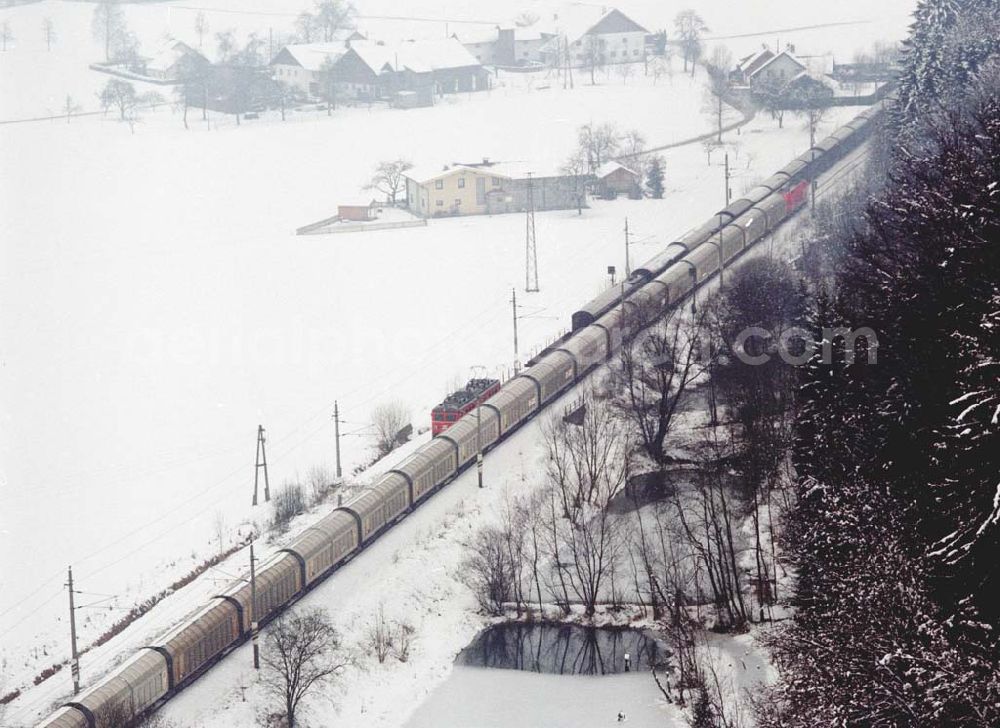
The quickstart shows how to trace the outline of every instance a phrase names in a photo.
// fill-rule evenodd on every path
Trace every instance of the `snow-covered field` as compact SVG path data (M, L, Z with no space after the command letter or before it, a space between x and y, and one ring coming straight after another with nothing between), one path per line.
M240 520L268 517L249 509L256 424L268 428L272 486L333 461L332 402L340 401L346 470L367 458L366 422L374 404L396 398L410 406L416 427L425 427L430 407L477 365L498 373L512 363L509 290L523 283L523 218L518 215L433 221L423 229L295 238L293 228L331 214L336 204L368 199L360 189L375 162L400 155L424 165L487 157L557 165L570 153L577 125L593 121L639 128L654 145L676 141L711 128L701 111L703 80L677 74L655 86L640 77L567 91L543 79L512 77L489 94L453 97L437 107L407 112L355 109L243 124L219 117L186 133L170 108L147 113L133 136L125 125L98 117L0 126L0 418L0 673L11 690L68 653L63 581L67 564L73 563L78 590L114 596L115 611L81 611L81 642L86 645L135 601L158 591L216 551L214 522L221 513L227 542ZM721 155L708 166L700 144L668 152L665 200L597 202L579 218L574 212L540 213L537 220L541 294L519 294L521 354L537 349L564 329L574 308L606 284L606 265L623 266L624 217L635 235L633 265L721 207ZM91 4L50 1L0 11L16 36L10 51L0 54L0 120L56 112L68 93L89 109L106 77L85 68L101 54L90 37ZM331 581L331 595L358 593L380 557L393 565L396 546L441 535L443 514L485 508L463 478L400 529ZM729 135L736 195L809 146L801 121L787 119L784 131L760 117L738 135ZM167 600L125 634L83 658L85 682L210 593L227 572L214 572ZM196 10L158 4L128 7L129 22L147 47L169 27L184 38ZM418 682L421 665L438 674L481 624L468 616L453 640L426 639L425 656L405 669ZM537 467L529 428L493 459L501 483L531 476ZM375 725L398 725L415 704L401 697L374 705L378 686L340 701L342 713L388 711ZM204 2L212 29L261 30L288 17L230 13L232 3ZM25 722L68 690L67 670L16 702L8 717ZM408 14L475 18L487 4L420 2L406 5ZM714 2L702 9L715 33L747 22L746 10ZM673 15L652 2L620 4L655 28ZM863 16L868 9L851 2L815 12L840 20ZM218 668L222 681L238 680L247 661L241 650ZM432 581L423 604L467 600ZM58 45L45 53L39 25L47 15L56 22ZM358 4L366 15L398 14L398 3L375 0ZM439 27L368 19L387 33ZM798 25L793 12L778 20L741 26L763 30ZM195 689L176 703L186 717L185 700L207 710L211 702ZM263 12L298 12L272 0L243 5ZM377 593L351 603L349 614L362 615ZM458 557L453 541L442 542L441 563ZM826 121L827 130L855 113L842 108ZM471 529L476 518L453 516L454 528ZM455 625L430 622L426 636Z

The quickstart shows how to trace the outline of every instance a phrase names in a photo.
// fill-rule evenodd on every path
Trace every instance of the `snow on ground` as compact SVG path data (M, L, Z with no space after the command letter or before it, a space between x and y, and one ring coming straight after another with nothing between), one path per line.
M96 93L109 77L89 70L88 64L103 60L103 48L90 35L94 4L64 0L45 0L28 5L0 9L0 18L9 22L14 38L6 52L0 54L0 120L37 117L60 113L68 94L85 110L97 110ZM737 57L759 50L760 44L794 44L802 57L822 57L823 63L850 61L855 52L868 49L874 41L903 38L916 0L892 0L874 5L864 0L847 0L837 3L774 4L757 1L734 4L725 0L704 0L696 5L710 28L708 45L723 44ZM143 54L152 55L168 35L198 46L194 28L196 15L203 12L209 27L201 48L209 57L215 56L215 34L232 28L242 42L251 32L269 41L275 53L291 30L294 17L310 2L290 3L279 0L243 0L236 6L229 0L201 0L197 3L179 2L128 4L124 6L128 27L138 38ZM525 8L546 22L565 3L560 0L528 0L508 6L482 0L407 0L404 7L398 0L357 0L359 28L372 37L387 39L446 36L467 28L486 28L510 20ZM619 0L614 4L651 30L673 29L673 17L684 3L664 3L659 0ZM56 41L51 51L47 51L41 23L48 16L55 22ZM837 27L811 27L854 20L856 25Z
M332 401L340 401L345 461L351 466L367 459L366 424L372 405L391 398L408 403L418 427L425 427L430 407L479 364L497 373L511 364L509 290L523 281L523 217L517 215L432 221L427 228L296 239L293 228L333 214L336 204L367 199L360 189L376 160L402 155L424 165L486 157L557 164L567 156L580 123L609 121L641 129L653 145L676 141L705 130L712 122L700 112L703 82L677 74L669 81L603 79L596 89L580 82L572 92L538 77L507 77L491 93L451 97L436 108L397 113L376 108L293 115L296 123L267 119L238 128L219 115L185 133L178 114L166 108L147 114L133 136L124 125L98 117L0 127L0 219L4 219L1 284L0 453L0 643L9 687L20 686L68 652L63 568L73 562L79 590L118 595L114 611L81 612L81 643L88 643L134 602L158 591L217 551L213 521L221 514L227 544L237 523L254 515L248 507L256 424L268 427L272 486L332 460ZM607 264L623 265L623 218L635 235L633 266L721 207L721 154L707 166L700 144L668 152L665 200L595 202L591 210L537 215L541 294L519 295L521 354L538 348L563 330L574 307L605 286ZM107 77L85 69L100 53L89 34L91 4L50 1L0 11L11 22L17 41L0 59L0 119L32 115L57 109L67 92L86 104ZM801 122L787 119L784 131L762 117L730 139L736 195L809 146ZM83 657L84 675L94 677L125 652L179 618L240 566L239 555L160 605L117 640ZM164 18L189 27L195 11L159 4L127 7L130 24L146 46L159 40ZM66 694L69 678L65 670L15 704L13 714L27 715ZM229 14L221 0L205 3L213 31L231 25L247 33L275 16ZM477 4L417 2L407 12L476 14ZM53 16L60 39L50 55L41 48L41 17ZM828 130L856 112L840 108L825 123ZM533 470L531 457L515 462L516 472ZM252 9L273 10L273 0L255 0ZM391 4L371 2L372 16ZM442 514L427 514L429 531Z
M432 405L477 364L495 372L511 363L509 292L523 280L523 217L517 215L432 221L427 228L338 236L292 237L293 227L328 215L337 201L354 200L374 158L409 153L420 162L489 150L496 159L529 145L560 157L572 142L572 128L592 118L598 99L585 88L476 96L422 112L352 110L295 124L274 123L185 133L169 111L149 116L134 136L117 123L95 119L0 128L6 228L2 290L5 310L21 313L4 319L4 513L0 529L3 588L0 598L7 669L19 685L66 653L63 566L72 560L81 590L120 596L117 607L158 590L215 552L213 521L220 511L229 530L248 515L256 423L268 427L272 484L305 473L311 465L332 462L332 401L338 398L345 421L345 458L350 465L364 460L368 444L362 433L372 404L395 397L409 404L420 427ZM537 215L542 293L522 297L521 352L536 348L560 332L575 306L604 286L606 264L622 265L624 216L635 236L633 265L719 208L720 154L709 167L699 145L667 154L668 188L665 200L595 202L592 210ZM797 122L782 130L762 117L732 140L736 195L807 147L809 137ZM661 94L693 104L701 89L678 77L672 85L629 87L645 105ZM558 107L560 123L535 131L519 111L532 104L550 121ZM121 613L99 612L81 626L84 644ZM654 143L670 132L649 112L643 128ZM119 646L83 658L93 675ZM386 150L355 143L366 133L384 141ZM446 140L430 133L441 122L456 130ZM831 117L828 129L855 113L844 108ZM466 115L478 115L480 125L466 129ZM68 676L50 680L65 691Z

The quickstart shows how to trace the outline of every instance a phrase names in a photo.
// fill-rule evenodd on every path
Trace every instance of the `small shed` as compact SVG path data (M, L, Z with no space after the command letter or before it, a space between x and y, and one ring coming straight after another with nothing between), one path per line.
M642 175L618 162L611 161L604 164L595 171L595 187L598 195L607 199L614 199L620 194L628 194L634 196L641 188Z
M354 222L366 222L377 218L377 211L374 205L370 204L368 205L338 205L338 216L341 221Z

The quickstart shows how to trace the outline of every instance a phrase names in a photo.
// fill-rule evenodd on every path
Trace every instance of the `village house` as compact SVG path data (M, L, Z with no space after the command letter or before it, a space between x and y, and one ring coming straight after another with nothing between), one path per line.
M336 63L335 74L339 91L354 99L368 101L378 99L391 100L402 92L407 99L406 106L433 104L433 97L451 93L477 91L489 88L489 74L480 62L455 38L442 40L409 41L393 44L370 41L352 42L350 47Z
M338 32L333 40L329 42L297 44L286 45L273 59L270 64L274 80L284 83L298 90L303 94L315 97L320 94L321 79L324 63L335 64L347 50L352 42L366 39L363 35L355 30L344 30Z
M609 9L586 5L573 5L562 9L538 24L552 36L543 47L541 52L544 62L553 65L564 62L568 50L570 63L578 67L586 66L596 61L601 64L611 64L644 60L648 30L615 8Z
M536 210L572 209L585 205L583 198L583 179L537 168L525 163L501 163L484 160L480 163L447 165L428 169L412 169L406 173L407 205L411 212L422 217L492 214L524 211L528 207L529 189Z
M784 85L807 70L806 66L788 51L783 51L760 64L748 74L748 82L751 89L761 83Z
M462 31L453 35L483 65L503 67L512 67L534 65L541 63L543 59L542 49L553 36L548 33L532 28L497 26L491 29Z
M595 192L604 199L612 199L621 194L626 194L633 197L641 196L642 177L639 173L614 160L605 163L594 172L594 184Z
M749 86L750 78L761 66L775 57L775 54L766 47L761 50L742 58L737 64L734 70L730 72L729 77L730 84L736 87L745 87Z
M174 40L167 43L163 48L150 58L145 59L140 70L142 74L154 79L171 82L180 80L186 76L202 72L210 66L210 61L203 55L183 42Z

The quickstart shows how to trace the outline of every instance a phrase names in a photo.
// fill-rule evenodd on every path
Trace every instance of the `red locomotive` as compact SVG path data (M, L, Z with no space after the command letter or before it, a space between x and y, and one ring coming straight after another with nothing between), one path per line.
M782 194L786 204L786 214L789 214L805 203L810 184L807 180L803 180Z
M495 379L471 379L466 387L451 394L440 404L432 410L432 435L436 436L447 429L464 415L499 391L501 383Z

